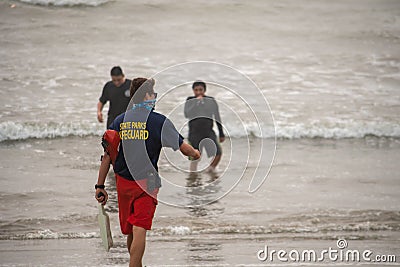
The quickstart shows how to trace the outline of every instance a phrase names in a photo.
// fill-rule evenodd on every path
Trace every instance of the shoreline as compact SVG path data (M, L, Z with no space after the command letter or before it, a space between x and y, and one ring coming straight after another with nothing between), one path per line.
M298 248L325 248L334 244L337 238L345 238L351 246L365 248L369 245L379 253L400 253L400 223L398 169L400 140L371 138L346 140L306 139L278 141L275 161L267 179L258 191L253 194L246 192L251 178L247 172L237 186L223 198L210 205L190 209L176 208L160 203L157 209L145 256L145 263L150 266L174 265L189 266L210 264L214 266L250 266L260 263L254 254L266 244L283 249ZM128 259L124 239L119 229L114 180L111 173L107 182L110 198L106 208L111 218L112 230L116 247L109 253L104 252L99 239L96 219L97 211L93 187L99 164L98 159L102 151L98 137L67 137L69 138L32 140L0 145L0 153L8 156L0 163L2 186L0 196L2 207L0 251L2 258L1 266L89 266L93 259L99 259L96 265L105 266L125 265ZM188 177L167 166L164 160L160 159L162 174L184 184ZM245 140L239 140L238 153L243 153L247 146ZM227 154L223 159L220 167L228 166L228 147L224 147ZM257 166L252 160L247 168L251 172ZM255 139L249 145L257 147L260 140ZM208 176L201 173L199 181L206 181Z
M315 137L295 137L291 138L285 137L275 137L277 138L269 137L261 138L250 135L246 137L229 137L230 139L239 140L248 140L252 142L257 142L257 140L263 140L270 141L275 139L278 144L278 142L295 141L317 141L321 142L350 141L358 141L364 140L365 142L377 140L388 141L400 141L400 137L386 136L380 136L369 134L362 137L333 137L329 138L317 136ZM77 138L81 139L90 138L88 139L97 138L101 140L102 134L76 135L70 134L65 136L43 137L32 137L20 139L7 139L0 141L0 145L11 145L25 142L44 141L55 141L65 139L73 139ZM185 136L185 140L187 139Z
M278 260L275 253L275 259L268 258L265 262L257 258L258 251L265 250L266 245L270 251L284 250L288 252L294 250L301 252L307 250L314 250L319 257L322 250L332 248L337 248L336 240L317 240L309 239L305 240L291 239L286 240L274 239L227 239L223 240L217 239L211 240L207 237L194 239L168 240L158 240L153 237L148 237L147 248L144 258L145 266L292 266L315 266L319 264L312 261L298 262L294 261L284 262ZM129 261L129 255L124 246L125 239L115 239L115 245L107 254L102 247L100 239L94 238L87 240L74 239L64 240L12 241L5 243L0 240L0 248L3 260L0 264L2 266L92 266L126 266ZM397 261L400 249L397 242L378 241L366 242L372 240L347 240L348 248L343 251L353 250L362 251L369 250L376 255L397 255ZM397 263L374 263L364 261L356 262L349 262L331 261L326 255L323 266L347 266L355 264L359 266L393 266ZM26 257L19 257L23 252ZM25 261L27 256L29 260Z

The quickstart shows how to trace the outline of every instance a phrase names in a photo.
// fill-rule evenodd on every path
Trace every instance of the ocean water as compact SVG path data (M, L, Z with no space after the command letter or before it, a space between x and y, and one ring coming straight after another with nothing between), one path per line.
M243 117L252 118L251 114L245 112L241 101L234 101L223 88L210 86L209 92L219 100L225 125L233 137L258 136L271 137L275 134L271 127L275 126L277 138L361 138L369 135L399 138L399 79L400 67L398 3L394 1L377 2L373 1L329 4L317 1L293 3L285 2L278 3L255 1L249 3L217 1L212 3L181 3L173 1L146 1L142 2L112 1L100 6L103 1L84 1L86 5L93 5L97 7L68 7L80 1L55 1L26 1L33 4L46 3L61 7L49 7L17 5L22 8L9 9L3 2L2 15L1 84L0 141L33 138L100 135L105 126L95 121L95 106L103 85L109 78L109 70L114 65L121 65L130 79L139 76L152 76L164 69L180 63L196 61L211 61L231 66L254 81L260 92L242 88L235 72L228 75L208 74L208 78L236 84L236 90L242 94L250 93L249 98L257 99L262 93L270 105L275 124L269 119L261 124L252 119L242 121L246 131L237 130L233 114L224 104L235 110L243 111ZM167 114L176 106L182 104L191 91L189 83L176 94L166 94L157 109ZM173 84L159 80L157 90L166 93ZM249 105L257 112L262 112L268 107L255 101ZM176 124L183 125L186 121L181 114L174 119ZM24 16L18 23L8 18L11 16ZM200 18L193 23L194 9ZM255 130L258 126L266 130L262 133ZM229 17L235 13L235 19Z
M36 5L51 6L71 7L74 6L98 6L106 3L111 1L105 0L22 0L19 2Z
M224 153L219 169L225 179L241 178L231 192L214 203L202 207L176 208L161 202L157 210L153 230L149 232L145 263L151 266L175 265L186 266L241 266L261 264L255 254L267 243L280 248L323 248L334 246L337 238L345 238L352 248L372 249L377 253L400 254L399 166L400 152L400 2L357 0L333 2L321 1L199 1L183 2L168 0L135 1L125 0L106 1L100 0L23 0L0 2L0 198L0 266L125 266L128 260L124 239L119 229L114 178L110 172L107 183L111 199L106 207L110 215L116 247L106 254L101 247L96 219L97 209L93 194L101 153L100 138L106 126L96 121L96 105L104 83L108 81L110 68L120 64L128 78L154 76L159 97L156 110L168 115L183 135L187 136L187 122L183 116L183 102L191 94L190 83L197 78L211 81L207 92L217 99L228 140L222 144ZM171 151L163 151L160 163L161 174L175 184L188 187L187 198L196 201L196 197L213 198L220 192L195 190L196 186L209 183L213 178L203 172L196 179L170 165ZM258 169L270 175L254 194L248 192L252 175ZM272 164L258 164L256 152L262 143L268 144ZM174 154L178 166L187 166L187 159ZM249 153L246 165L241 165Z

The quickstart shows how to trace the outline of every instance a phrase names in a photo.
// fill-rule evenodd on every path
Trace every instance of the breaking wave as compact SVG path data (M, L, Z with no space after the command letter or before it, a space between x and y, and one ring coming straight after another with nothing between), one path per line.
M223 222L212 224L205 224L201 226L194 226L190 224L182 225L154 227L149 234L156 237L162 237L166 236L171 237L181 238L185 236L224 235L243 235L247 236L258 235L285 234L303 235L304 234L314 234L316 238L327 238L326 233L331 233L332 238L335 238L335 233L351 233L356 237L358 232L361 238L367 232L372 234L373 232L392 231L396 232L400 230L400 211L372 210L365 210L343 211L328 210L324 211L319 210L308 214L296 214L274 220L266 225L244 225L233 223ZM27 230L32 226L32 220L29 219L16 222L0 222L3 228L0 232L0 240L52 239L73 239L100 238L97 229L95 216L76 216L70 217L69 223L76 224L84 222L89 223L95 227L94 231L84 232L58 232L48 228L32 230ZM42 225L49 225L55 222L59 225L59 219L35 219L34 221L40 221ZM118 231L113 231L113 237L122 237L122 234ZM16 231L16 227L21 230L23 231Z
M238 130L236 126L228 123L225 126L230 137L237 138L243 138L250 136L260 138L273 138L276 131L276 138L294 139L303 138L323 138L330 139L353 138L363 138L367 136L384 137L389 137L396 138L400 137L400 124L384 122L352 122L338 124L315 124L309 125L301 123L288 125L280 125L275 128L259 126L252 124L245 125L246 131ZM90 123L86 122L50 122L46 123L40 122L28 122L24 123L9 121L0 123L0 142L8 140L22 140L36 138L52 138L72 136L102 136L105 126L94 122Z
M78 136L101 135L104 130L103 126L96 123L87 123L83 122L73 123L54 122L44 123L37 122L27 123L22 123L8 121L0 123L0 141L11 140L21 140L35 138L51 138L73 136Z

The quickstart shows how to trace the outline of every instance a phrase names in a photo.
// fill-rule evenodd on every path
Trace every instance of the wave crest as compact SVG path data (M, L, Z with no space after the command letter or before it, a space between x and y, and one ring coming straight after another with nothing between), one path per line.
M252 124L245 125L246 131L238 130L235 125L226 124L227 131L230 137L237 138L244 138L248 136L259 138L273 138L276 131L276 138L292 139L307 138L321 138L330 139L353 138L363 138L368 136L397 138L400 137L400 125L384 122L351 122L343 123L337 124L317 124L307 125L302 123L277 126L275 132L273 127L269 127L259 126ZM72 136L101 136L104 131L104 125L94 122L87 122L83 121L79 122L21 122L5 121L0 124L0 142L8 140L22 140L34 138L52 138Z
M100 124L94 123L87 123L83 122L73 123L56 122L42 123L38 122L26 123L22 123L7 121L0 123L0 141L13 140L21 140L33 138L51 138L71 136L83 136L96 135L100 136L104 131Z

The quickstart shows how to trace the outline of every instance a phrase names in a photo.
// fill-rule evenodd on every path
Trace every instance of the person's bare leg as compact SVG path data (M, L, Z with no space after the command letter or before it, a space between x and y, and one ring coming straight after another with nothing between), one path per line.
M215 170L215 169L219 163L221 159L221 155L216 155L210 165L214 170Z
M132 267L142 267L142 260L145 249L146 237L146 231L143 227L133 226L133 240L130 247L130 262L129 266Z
M197 172L198 160L194 160L196 161L191 161L190 164L190 172Z
M129 234L127 237L127 246L128 252L130 252L130 248L132 243L133 238L133 234Z

